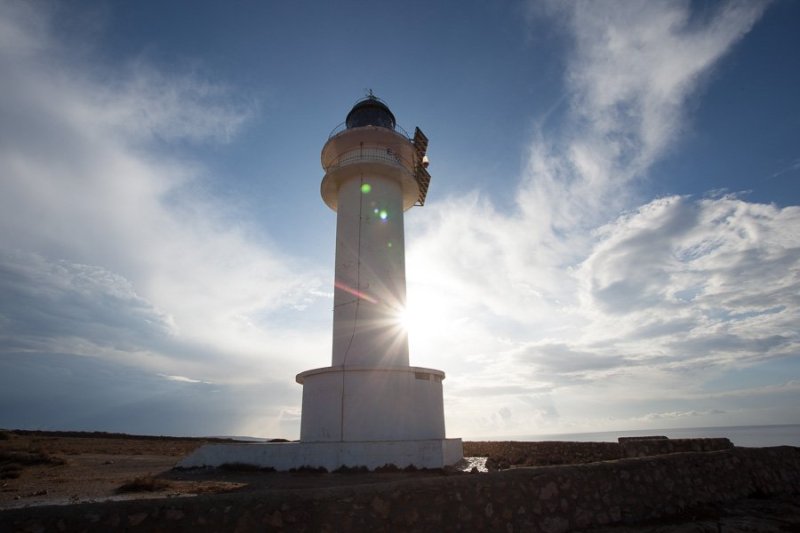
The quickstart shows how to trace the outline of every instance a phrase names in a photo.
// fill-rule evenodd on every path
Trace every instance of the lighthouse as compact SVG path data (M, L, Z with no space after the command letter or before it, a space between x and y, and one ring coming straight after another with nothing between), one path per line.
M331 366L307 371L296 376L304 388L301 424L301 442L378 442L440 440L445 439L442 385L445 375L443 371L409 365L408 334L401 320L406 304L404 212L413 207L424 205L430 179L427 169L427 137L418 129L411 138L399 127L393 114L385 103L371 95L355 104L348 114L342 127L335 130L322 148L321 161L325 173L321 186L322 199L336 214L336 239L332 353Z
M355 104L349 112L344 123L333 130L322 150L321 162L324 173L321 184L321 198L336 214L336 234L331 365L306 371L296 375L296 381L303 386L300 443L206 445L181 462L180 466L211 466L234 462L254 464L284 470L305 466L327 468L365 466L371 469L387 465L402 467L437 468L455 463L462 458L462 439L446 439L443 403L443 371L409 365L408 334L402 320L406 302L404 211L424 204L431 178L427 170L427 138L418 127L411 137L399 125L387 105L371 93Z

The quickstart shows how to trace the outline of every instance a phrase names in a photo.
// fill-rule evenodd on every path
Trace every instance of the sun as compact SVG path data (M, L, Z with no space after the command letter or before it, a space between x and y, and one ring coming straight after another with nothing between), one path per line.
M398 314L398 320L400 325L408 334L411 343L424 343L442 334L445 317L449 315L446 301L432 293L413 295L402 310Z
M414 316L410 309L406 307L397 312L397 320L400 326L407 332L412 329L414 320Z

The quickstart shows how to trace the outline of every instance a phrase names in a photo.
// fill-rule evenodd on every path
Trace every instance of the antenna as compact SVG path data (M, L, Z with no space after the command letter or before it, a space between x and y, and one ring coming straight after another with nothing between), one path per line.
M416 205L420 206L424 206L425 201L431 178L427 170L427 157L426 155L428 143L428 137L417 127L414 134L413 143L415 151L415 168L414 177L419 187L419 195Z

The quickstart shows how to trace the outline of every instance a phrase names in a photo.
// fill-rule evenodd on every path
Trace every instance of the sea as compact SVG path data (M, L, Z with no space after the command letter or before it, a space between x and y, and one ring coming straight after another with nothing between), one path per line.
M608 442L616 442L619 437L656 436L665 436L672 439L687 438L710 438L727 437L735 446L744 447L766 447L786 445L800 447L800 424L786 425L740 426L717 427L673 428L613 431L586 433L579 433L520 435L464 440L487 440L546 441Z

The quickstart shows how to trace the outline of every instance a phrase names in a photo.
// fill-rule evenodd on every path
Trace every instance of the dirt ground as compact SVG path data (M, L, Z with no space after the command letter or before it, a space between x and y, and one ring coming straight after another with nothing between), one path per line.
M173 470L177 462L198 447L209 442L224 442L219 440L159 437L139 437L88 433L82 434L10 431L0 431L0 510L42 505L65 504L147 498L174 498L209 493L296 488L321 488L333 486L376 483L413 477L422 477L443 474L434 472L411 472L340 474L294 473L209 469ZM122 489L126 485L133 485L127 490Z
M35 505L72 503L154 496L152 491L117 492L120 487L137 479L160 478L168 481L159 492L162 497L237 489L240 485L229 481L172 479L172 468L179 459L202 444L203 440L116 438L97 436L58 436L36 433L23 434L7 431L0 440L0 510Z

